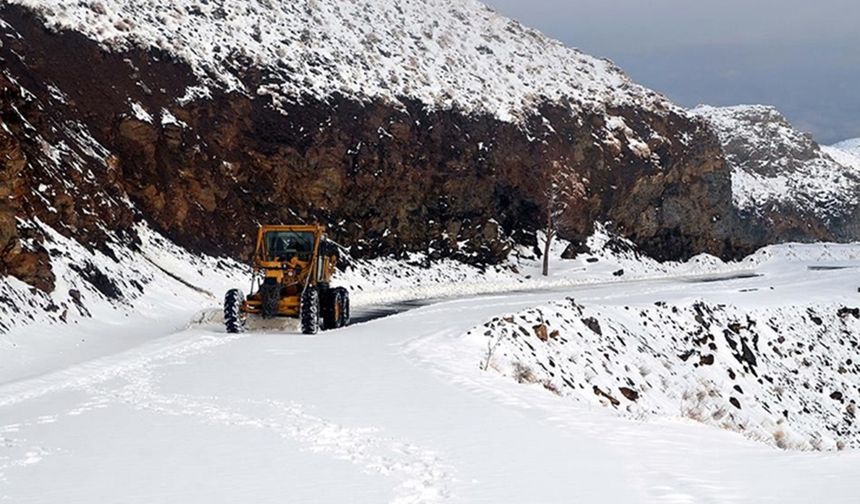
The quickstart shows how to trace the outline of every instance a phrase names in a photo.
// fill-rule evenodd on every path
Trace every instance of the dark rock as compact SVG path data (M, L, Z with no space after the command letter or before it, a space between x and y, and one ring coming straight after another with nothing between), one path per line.
M638 392L630 388L626 387L620 387L619 390L623 396L629 400L634 402L638 400L640 396Z
M690 357L696 353L696 350L691 349L678 356L681 360L685 362L689 360Z
M599 323L596 318L588 317L581 319L584 325L590 329L590 330L599 335L602 335L602 330Z
M538 339L544 342L548 341L549 337L547 327L545 324L540 324L533 327L533 330Z
M562 254L562 259L575 259L578 255L583 254L589 253L591 252L584 240L577 240L570 243L565 249ZM592 257L587 260L591 262Z
M593 392L598 396L602 397L606 399L615 407L619 406L621 404L619 400L610 395L609 393L605 392L595 385L593 388Z
M703 366L707 365L708 366L713 365L715 361L715 356L711 354L703 356L701 356L699 364Z

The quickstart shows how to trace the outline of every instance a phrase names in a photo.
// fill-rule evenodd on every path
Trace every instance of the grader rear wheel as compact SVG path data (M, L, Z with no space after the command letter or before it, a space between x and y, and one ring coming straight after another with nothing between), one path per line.
M320 328L320 298L318 290L313 287L308 287L301 296L300 317L300 321L302 333L307 334L317 334Z
M338 288L337 291L339 291L339 302L340 310L339 327L349 326L350 320L350 306L349 291L344 288Z

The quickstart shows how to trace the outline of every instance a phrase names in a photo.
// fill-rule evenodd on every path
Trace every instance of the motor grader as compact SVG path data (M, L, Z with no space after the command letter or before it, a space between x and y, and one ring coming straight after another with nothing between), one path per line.
M333 329L348 325L350 317L349 293L344 287L331 288L330 281L335 272L339 258L339 247L325 238L325 228L320 225L264 225L259 228L252 264L253 270L250 294L246 297L240 289L233 289L226 293L224 303L224 320L228 334L244 332L249 317L260 317L264 319L283 317L298 318L303 334L315 334L321 329Z

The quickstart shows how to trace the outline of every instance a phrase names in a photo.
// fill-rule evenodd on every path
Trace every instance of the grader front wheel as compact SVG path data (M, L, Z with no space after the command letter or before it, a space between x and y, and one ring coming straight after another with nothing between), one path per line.
M242 311L242 305L244 302L244 295L240 289L232 289L226 293L224 303L224 319L226 331L231 334L243 333L245 329L245 320Z

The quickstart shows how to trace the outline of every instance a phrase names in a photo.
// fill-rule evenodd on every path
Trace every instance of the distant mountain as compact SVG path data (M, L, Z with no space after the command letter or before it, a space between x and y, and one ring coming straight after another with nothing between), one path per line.
M837 149L843 150L856 155L860 155L860 138L856 138L843 141L831 146Z
M823 147L826 153L842 164L853 167L860 170L860 138L856 139L846 140L828 147Z
M839 239L857 239L860 234L860 174L852 164L852 156L830 148L822 148L807 134L797 131L775 107L757 106L716 107L702 106L692 111L710 122L720 138L727 161L732 169L732 192L733 203L743 216L764 221L769 225L781 229L780 236L784 239L803 239L808 237L811 229L816 229L825 237L830 236Z

